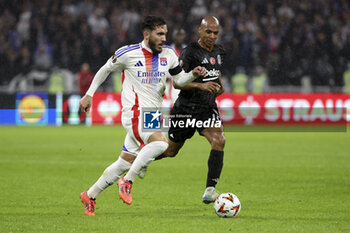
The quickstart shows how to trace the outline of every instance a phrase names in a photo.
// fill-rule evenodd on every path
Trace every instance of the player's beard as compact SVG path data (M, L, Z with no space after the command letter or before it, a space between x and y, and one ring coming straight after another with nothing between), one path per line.
M156 44L152 39L151 36L149 40L149 45L151 49L153 52L154 53L159 53L163 50L161 48L160 51L158 49L157 51Z

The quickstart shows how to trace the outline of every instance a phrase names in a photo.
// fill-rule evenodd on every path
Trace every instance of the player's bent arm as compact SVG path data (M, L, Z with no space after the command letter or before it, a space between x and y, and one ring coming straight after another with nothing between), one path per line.
M107 62L106 64L102 66L96 74L87 92L86 91L86 95L93 97L94 94L98 88L105 80L110 73L111 72L107 67Z
M186 90L196 89L200 89L200 84L202 83L192 82L186 85L181 87L182 86L177 85L174 81L173 84L173 85L175 89Z
M172 76L174 81L177 85L181 87L186 85L190 83L199 76L204 76L206 73L206 69L203 67L197 66L199 67L194 68L191 72L186 73L180 66L178 66L173 69L170 69L169 72Z
M196 79L196 76L193 75L192 72L186 73L186 72L182 70L179 74L175 75L172 76L175 83L177 85L181 87L185 86L190 83L195 79Z

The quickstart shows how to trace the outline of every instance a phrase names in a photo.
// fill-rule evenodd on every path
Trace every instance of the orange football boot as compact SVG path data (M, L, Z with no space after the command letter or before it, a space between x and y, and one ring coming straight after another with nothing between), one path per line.
M87 190L83 191L80 195L80 198L85 207L85 215L95 216L95 212L94 214L95 209L96 201L89 198L87 194Z
M120 197L126 204L130 205L132 202L131 190L132 188L132 182L125 180L124 177L122 177L118 180L119 194Z

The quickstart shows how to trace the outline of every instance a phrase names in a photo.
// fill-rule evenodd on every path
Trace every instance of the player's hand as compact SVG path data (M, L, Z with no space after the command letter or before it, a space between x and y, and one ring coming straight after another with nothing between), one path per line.
M200 90L207 91L211 93L217 93L219 92L221 88L220 84L219 84L215 82L209 81L211 82L200 83L199 88Z
M222 87L219 83L220 87L217 89L216 96L222 95L220 94L224 93L224 90L223 85Z
M207 71L204 67L198 66L196 67L192 70L193 75L196 77L203 76L204 78L207 74Z
M80 105L80 110L83 112L89 112L92 102L92 97L88 95L84 95L84 97L82 97L79 103Z

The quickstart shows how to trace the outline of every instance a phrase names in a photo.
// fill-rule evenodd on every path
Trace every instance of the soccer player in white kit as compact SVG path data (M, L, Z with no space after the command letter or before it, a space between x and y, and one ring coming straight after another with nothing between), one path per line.
M85 215L95 215L94 211L97 197L102 191L119 179L118 183L119 189L119 195L124 202L128 204L132 204L131 190L133 181L142 167L146 166L167 149L168 145L167 140L161 132L141 132L142 124L140 110L145 107L161 108L163 93L164 95L167 70L171 74L176 84L180 86L184 86L191 82L198 76L205 76L206 72L205 68L199 66L193 69L192 72L185 73L179 65L178 58L174 50L164 44L166 40L167 27L165 22L162 18L154 16L147 16L142 24L142 27L144 39L141 43L120 48L115 53L100 69L96 74L86 94L80 101L80 106L81 110L86 112L90 109L93 95L97 89L107 77L109 73L119 69L123 69L122 90L122 123L127 132L122 151L117 161L107 167L101 177L87 190L82 192L80 197L85 207ZM126 171L128 171L124 177L119 177Z

